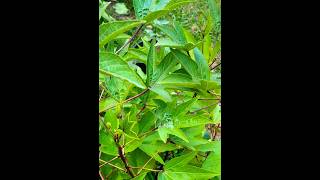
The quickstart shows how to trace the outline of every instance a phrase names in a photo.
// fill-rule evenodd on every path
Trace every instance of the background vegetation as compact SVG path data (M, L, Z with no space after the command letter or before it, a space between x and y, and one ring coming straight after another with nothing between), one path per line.
M221 125L221 83L220 79L221 69L220 65L221 61L220 50L221 39L220 16L220 0L130 0L108 1L100 0L99 7L99 84L100 88L99 105L99 115L100 169L99 173L101 179L145 179L149 180L158 179L169 180L220 179L221 171L220 129Z

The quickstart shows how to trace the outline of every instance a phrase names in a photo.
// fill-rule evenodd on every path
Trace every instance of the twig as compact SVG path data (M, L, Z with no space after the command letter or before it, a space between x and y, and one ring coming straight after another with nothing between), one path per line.
M141 167L137 174L139 175L140 173L143 169L152 171L152 170L145 168L148 163L154 158L152 157L142 166L144 167ZM137 167L131 167L134 168L139 168Z
M99 98L99 103L104 92L104 89L103 89Z
M118 169L123 171L126 172L126 170L113 164L107 162L107 164Z
M154 128L150 130L142 134L141 134L138 136L139 138L143 136L156 130L158 128Z
M220 98L200 98L197 100L220 100Z
M121 47L117 50L115 54L116 54L120 53L122 49L123 49L131 43L133 42L136 37L137 37L141 30L144 25L145 24L140 25L139 27L130 39Z
M218 104L219 103L214 103L216 104L212 104L201 108L194 111L188 113L195 114L197 112L208 108Z
M104 178L101 171L99 169L99 173L101 180L104 180Z
M118 151L119 155L125 166L127 174L128 173L133 179L135 176L131 168L128 164L128 160L126 158L124 154L123 148L118 144Z
M150 90L148 89L150 88L148 88L144 90L140 93L134 96L129 98L126 100L121 103L124 104L131 101L132 100L137 98L143 95ZM105 109L103 109L100 111L99 112L99 113L104 112L110 109L112 109L118 105L114 105L114 106L109 107Z
M221 62L219 63L213 67L211 67L211 71L212 70L219 66L220 64L221 66Z
M140 115L145 108L146 108L147 104L144 104L144 105L137 114L136 117L140 117Z
M99 168L105 165L106 164L107 164L118 158L120 156L117 156L108 161L105 161L100 159L98 159L104 163L105 164L101 164L99 167Z
M152 169L140 167L132 167L130 168L137 169L142 169L139 171L143 170L147 170L157 172L163 171L161 170ZM139 173L138 172L138 174L139 174Z

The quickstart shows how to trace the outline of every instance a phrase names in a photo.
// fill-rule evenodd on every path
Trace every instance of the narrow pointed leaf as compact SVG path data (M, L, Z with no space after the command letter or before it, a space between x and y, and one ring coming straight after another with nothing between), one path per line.
M145 21L141 21L131 20L129 21L118 21L110 22L103 24L99 26L99 47L102 47L114 38L129 30L142 24L146 22Z
M146 87L141 78L129 67L127 63L118 56L112 53L99 53L100 68L101 68L100 72L106 74L110 75L126 80L135 85L138 87L145 89Z
M185 165L195 157L197 153L195 152L191 152L186 154L172 159L167 162L166 163L164 167L165 171L166 170L177 168Z

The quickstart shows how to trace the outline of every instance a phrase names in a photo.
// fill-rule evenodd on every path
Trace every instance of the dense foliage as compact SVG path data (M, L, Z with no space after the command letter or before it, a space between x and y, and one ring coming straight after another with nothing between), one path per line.
M128 179L151 180L155 179L166 180L220 179L221 172L220 135L221 113L220 106L221 96L220 65L221 61L220 50L221 35L220 20L220 0L156 0L106 1L100 0L99 13L99 85L100 89L99 106L99 115L100 169L99 173L101 179Z

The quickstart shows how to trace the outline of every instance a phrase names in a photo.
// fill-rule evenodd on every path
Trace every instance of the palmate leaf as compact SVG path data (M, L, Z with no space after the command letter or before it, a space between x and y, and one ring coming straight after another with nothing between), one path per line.
M191 2L194 2L194 0L178 0L180 1L174 0L160 0L156 1L152 0L133 0L133 4L135 12L136 17L139 19L143 19L147 21L148 22L150 22L158 18L167 14L173 10L175 8L179 6L184 5Z
M218 175L220 174L218 174L195 166L187 165L177 168L176 168L173 170L166 170L162 172L159 173L158 178L160 180L176 180L181 179L185 180L204 179L208 179Z
M217 2L215 1L217 0L207 0L208 2L210 12L210 16L212 19L214 23L212 24L214 29L220 31L221 16L220 15L220 7L219 7Z
M194 2L196 2L196 0L169 0L171 1L167 4L166 5L164 9L169 9L171 10L178 7L179 6Z
M169 10L157 10L159 11L155 11L150 13L146 15L143 19L144 20L148 23L148 22L152 22L154 20L167 14L171 11Z
M106 112L104 117L105 121L105 122L109 122L111 125L111 130L113 131L119 128L119 120L118 120L116 115L114 111L112 110L110 110Z
M186 43L181 43L173 41L169 39L161 38L163 39L159 39L156 45L156 46L160 46L173 48L189 51L197 46L198 46L199 43L202 43L200 42L196 44L190 42Z
M201 79L201 77L200 72L199 72L197 63L190 58L190 57L178 50L172 50L172 52L177 61L181 63L181 64L184 68L192 77L192 79Z
M174 125L175 127L179 128L183 128L196 126L208 124L210 123L214 123L214 121L209 119L208 116L202 115L186 115L184 116L180 116L175 120Z
M186 154L172 159L167 162L166 163L164 167L165 170L167 170L182 167L180 166L184 166L195 157L197 153L195 152L191 152Z
M104 132L100 132L99 143L101 144L100 149L100 151L106 154L115 156L118 155L118 150L116 145L114 141L112 136L111 135Z
M149 52L147 58L147 64L146 68L147 76L146 84L149 88L150 85L152 85L153 81L153 76L155 67L156 55L154 43L152 43L149 49Z
M187 87L190 88L196 88L200 86L200 83L196 81L192 80L191 76L185 74L179 73L172 73L171 75L167 76L168 77L159 82L159 84L160 84L167 88Z
M221 173L221 152L220 148L222 147L218 146L216 150L211 152L210 153L209 155L202 165L202 168L212 172L216 173L220 175Z
M169 135L170 134L178 137L186 142L190 142L189 141L187 137L184 133L183 131L178 128L173 127L175 128L160 127L159 129L158 127L158 132L161 139L165 144L167 141L167 139Z
M142 80L137 74L137 73L130 68L127 63L118 56L112 53L108 53L100 52L99 55L99 66L100 70L99 71L104 74L106 74L120 78L126 80L140 88L145 89L146 87Z
M140 61L146 64L147 62L147 53L143 52L141 49L129 48L127 53L124 57L124 59L125 61L136 60Z
M102 15L105 11L108 6L111 2L103 2L99 3L99 21Z
M152 76L150 73L150 79L152 79L150 90L155 93L159 95L165 100L171 102L172 100L172 99L169 93L165 90L165 86L163 86L160 81L167 77L170 73L170 72L174 71L177 61L174 59L171 53L168 53L160 63L159 65L153 68L153 71ZM150 67L152 66L150 65L149 65Z
M114 38L123 33L127 31L144 23L146 22L142 20L138 21L139 20L131 20L129 21L118 21L110 22L103 24L99 26L99 45L100 49L102 47Z
M194 51L195 59L198 65L200 72L201 78L207 80L211 79L210 78L210 73L209 66L205 58L201 52L198 48L195 48Z

